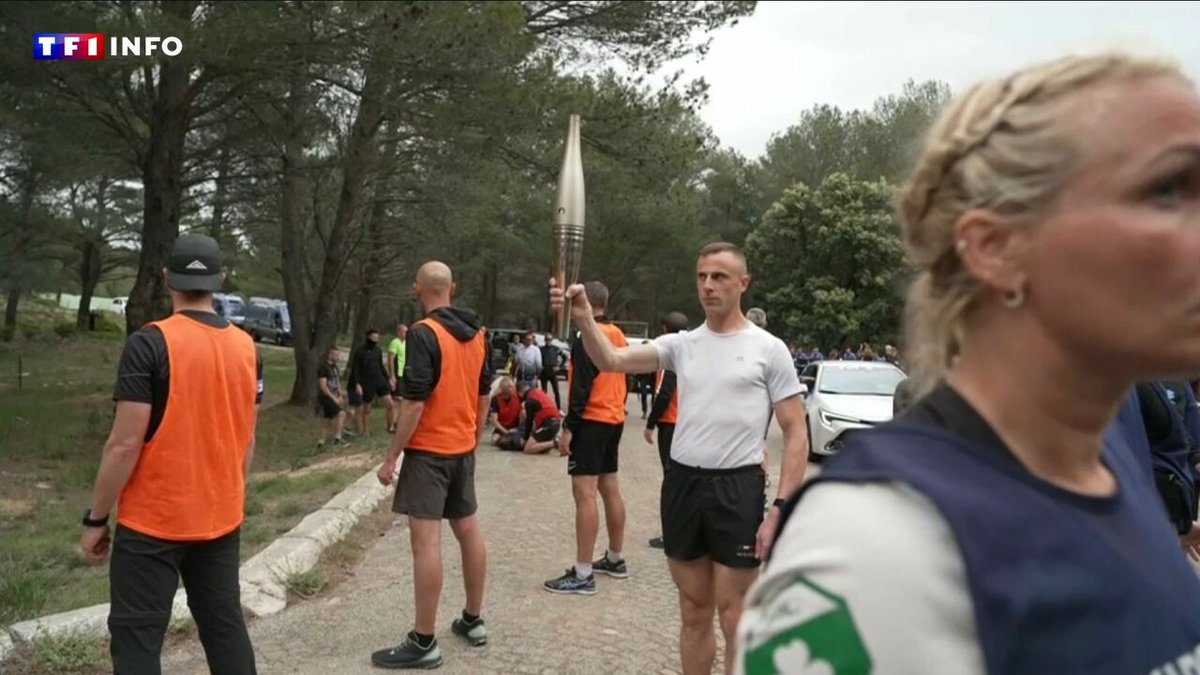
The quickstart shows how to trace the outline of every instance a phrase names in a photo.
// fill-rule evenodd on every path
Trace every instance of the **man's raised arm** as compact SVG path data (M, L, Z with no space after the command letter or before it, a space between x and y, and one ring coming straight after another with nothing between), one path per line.
M659 369L658 350L651 344L641 344L618 348L611 343L600 330L592 314L592 308L585 295L583 285L577 284L567 289L565 302L563 292L558 288L552 279L550 286L550 299L551 311L560 312L566 302L570 303L571 318L580 330L580 334L586 353L600 371L632 373L636 374L654 372Z

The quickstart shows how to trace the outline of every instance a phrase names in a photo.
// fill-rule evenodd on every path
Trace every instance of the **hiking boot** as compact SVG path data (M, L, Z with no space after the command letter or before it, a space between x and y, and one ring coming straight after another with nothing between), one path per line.
M415 632L410 632L402 643L395 647L374 652L371 657L372 663L377 667L391 669L431 669L440 667L443 663L436 637L428 648L423 648L418 644Z
M451 627L453 633L463 638L472 646L477 647L487 645L487 632L482 617L473 622L466 621L462 616L454 620Z
M629 573L625 559L615 562L609 560L607 554L600 559L593 562L593 568L594 572L608 575L617 578L627 578Z
M594 574L590 575L585 579L579 579L576 574L576 569L573 567L568 569L564 575L555 579L549 580L544 583L544 588L550 592L561 594L572 594L594 595L597 591L595 583Z

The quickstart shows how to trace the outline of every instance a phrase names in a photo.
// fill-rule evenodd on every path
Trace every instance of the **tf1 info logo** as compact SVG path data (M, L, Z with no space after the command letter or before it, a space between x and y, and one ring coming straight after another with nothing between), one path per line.
M182 52L182 41L176 37L127 37L107 36L97 33L43 33L33 35L33 55L35 60L102 60L110 56L151 56L158 52L168 56L176 56Z

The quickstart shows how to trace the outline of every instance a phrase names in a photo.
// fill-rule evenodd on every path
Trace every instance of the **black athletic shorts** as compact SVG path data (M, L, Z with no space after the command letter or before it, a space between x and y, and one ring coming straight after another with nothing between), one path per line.
M393 399L402 399L404 391L403 388L403 378L396 378L396 387L392 388L390 393Z
M660 507L666 555L675 560L690 561L706 557L719 564L734 568L755 568L761 563L755 556L756 535L763 520L763 500L766 489L764 473L760 464L727 469L705 469L685 466L671 459L662 487Z
M342 410L341 406L333 399L321 394L318 398L318 403L321 413L325 419L335 419Z
M539 427L532 432L533 439L537 442L544 442L553 440L555 436L559 431L562 424L558 418L550 418L545 421L543 425Z
M439 519L458 519L473 515L477 509L475 486L475 455L473 451L463 455L445 456L418 450L405 449L394 496L393 512L422 518Z
M361 396L357 392L357 387L349 387L347 395L347 402L350 407L357 407L362 405L363 401Z
M624 425L604 423L584 420L572 435L570 442L570 454L568 460L568 474L572 476L586 476L616 473L618 471L619 447Z
M374 387L363 386L362 402L365 404L371 404L375 399L390 395L391 391L390 385L386 382L382 382Z

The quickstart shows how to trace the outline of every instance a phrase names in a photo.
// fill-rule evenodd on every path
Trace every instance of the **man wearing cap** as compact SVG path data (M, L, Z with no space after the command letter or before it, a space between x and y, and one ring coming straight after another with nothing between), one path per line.
M252 460L257 409L263 393L261 362L250 337L213 311L213 295L223 284L221 253L215 239L186 234L176 239L164 276L173 306L172 316L146 325L127 339L114 391L116 409L112 429L102 456L90 508L83 514L81 549L87 563L102 564L110 553L110 646L114 675L160 673L160 651L181 576L211 672L235 675L256 673L255 657L241 612L239 583L240 529L243 520L245 480ZM115 531L110 538L109 519L117 507Z

